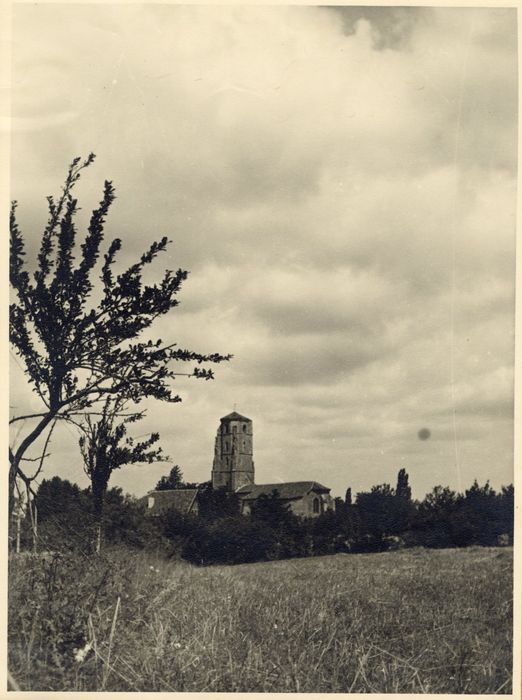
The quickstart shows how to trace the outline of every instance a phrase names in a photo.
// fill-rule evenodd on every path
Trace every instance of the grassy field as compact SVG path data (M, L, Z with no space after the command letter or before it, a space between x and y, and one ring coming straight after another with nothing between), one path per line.
M511 693L512 553L509 549L472 548L464 550L409 550L376 554L340 555L226 567L197 568L178 562L156 559L148 554L111 551L94 562L69 556L60 558L12 557L10 564L10 671L22 690L178 691L440 693Z

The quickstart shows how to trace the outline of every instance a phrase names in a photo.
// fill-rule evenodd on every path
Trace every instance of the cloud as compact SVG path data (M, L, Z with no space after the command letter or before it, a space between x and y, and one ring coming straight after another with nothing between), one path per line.
M411 37L419 22L432 17L433 10L429 8L409 7L335 6L323 8L337 14L342 21L343 31L349 36L356 33L358 22L362 19L369 21L372 29L373 48L378 49L403 49L408 48Z
M108 218L107 237L124 239L119 265L130 264L154 240L166 234L174 243L149 273L152 281L165 268L185 267L192 271L180 295L181 306L157 324L157 336L203 352L233 352L233 362L218 367L216 383L177 382L185 403L180 407L149 406L149 424L160 428L166 449L185 469L187 478L207 478L217 420L234 406L254 419L258 470L262 480L313 478L318 472L340 494L349 480L356 490L393 478L400 462L411 468L414 486L419 492L436 482L491 476L508 481L512 471L512 400L517 94L515 14L512 10L348 7L344 8L164 5L19 5L14 9L13 88L13 190L28 243L28 257L34 256L46 215L44 196L59 190L68 161L93 149L99 156L78 187L82 226L100 197L103 178L114 180L118 197ZM121 471L118 484L143 492L162 469ZM21 387L15 387L17 404L34 401ZM429 441L418 441L417 431L426 425L433 433ZM59 447L54 468L65 468L65 451Z

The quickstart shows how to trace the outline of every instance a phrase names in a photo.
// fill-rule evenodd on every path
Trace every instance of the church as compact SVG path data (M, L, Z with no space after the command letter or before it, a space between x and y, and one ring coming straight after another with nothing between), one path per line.
M333 500L330 494L330 489L315 481L284 482L267 484L256 484L253 456L253 425L252 420L234 411L221 419L216 435L211 480L213 489L225 489L229 492L235 492L240 500L241 513L247 515L256 499L263 495L269 496L276 491L281 502L288 506L292 512L301 517L317 517L322 513L333 508ZM169 491L152 491L143 499L151 515L157 515L171 507L186 513L197 513L197 489L178 489Z
M253 457L253 421L235 411L221 418L215 441L214 458L212 472L212 484L215 489L224 488L237 494L240 500L242 513L249 514L252 503L262 495L270 495L276 490L281 501L288 505L295 514L305 517L316 517L326 510L333 507L330 489L314 481L285 482L259 485L255 485L255 473Z

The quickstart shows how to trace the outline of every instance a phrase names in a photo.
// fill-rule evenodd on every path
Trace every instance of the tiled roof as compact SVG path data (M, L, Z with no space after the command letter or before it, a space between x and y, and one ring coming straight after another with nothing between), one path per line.
M238 421L253 422L248 418L234 411L234 412L231 413L225 416L220 419L221 422Z
M247 485L240 488L236 492L242 500L254 500L258 498L262 495L271 495L274 490L277 490L279 497L284 500L291 500L303 497L311 491L319 493L329 493L330 489L314 481L303 481L301 482L288 482L271 484L253 485Z
M148 514L157 515L170 509L174 509L185 514L193 510L197 494L199 489L173 489L169 490L155 490L150 492L138 501L145 506ZM149 497L153 497L154 503L152 508L148 507Z

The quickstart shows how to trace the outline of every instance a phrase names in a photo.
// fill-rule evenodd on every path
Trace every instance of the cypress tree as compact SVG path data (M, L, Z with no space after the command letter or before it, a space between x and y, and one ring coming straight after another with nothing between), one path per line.
M401 468L398 473L396 492L396 496L405 500L411 501L411 488L409 485L409 477L405 469Z

